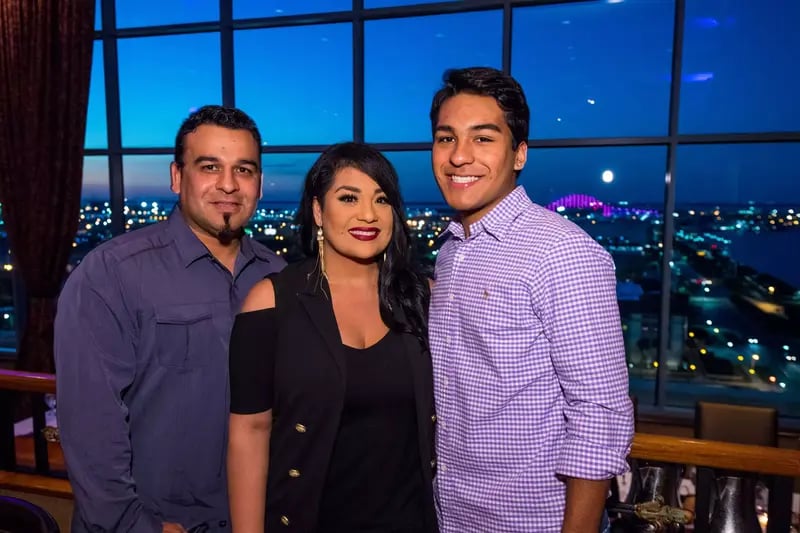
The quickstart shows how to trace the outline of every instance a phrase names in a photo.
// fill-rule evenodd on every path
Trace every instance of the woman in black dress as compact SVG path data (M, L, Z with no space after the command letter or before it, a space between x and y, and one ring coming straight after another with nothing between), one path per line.
M308 172L298 214L302 243L307 259L260 283L251 291L233 329L230 350L231 408L229 431L228 472L232 525L235 533L274 531L386 533L436 532L432 493L434 424L431 367L427 344L428 282L410 264L410 240L395 170L385 157L371 147L353 142L328 147Z

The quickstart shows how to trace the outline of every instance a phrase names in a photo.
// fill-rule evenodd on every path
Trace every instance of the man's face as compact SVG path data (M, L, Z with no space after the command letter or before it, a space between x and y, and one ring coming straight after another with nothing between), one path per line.
M459 94L450 98L441 106L435 131L432 152L433 171L439 187L447 203L461 214L463 224L467 227L485 215L516 187L516 175L525 165L527 154L527 145L523 139L516 150L512 149L513 139L502 110L492 97L469 94Z
M201 125L193 132L187 134L184 140L184 164L181 168L174 162L171 166L171 190L179 195L183 215L191 229L201 240L214 239L237 233L250 219L260 198L261 176L259 165L259 147L249 130L227 128L211 125Z

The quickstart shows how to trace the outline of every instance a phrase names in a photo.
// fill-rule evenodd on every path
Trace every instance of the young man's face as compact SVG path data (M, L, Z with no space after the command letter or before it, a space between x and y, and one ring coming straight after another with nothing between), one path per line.
M243 129L232 129L211 125L201 125L194 131L186 135L184 142L184 165L180 168L175 162L171 166L171 189L179 194L182 212L189 226L202 241L208 238L219 239L222 235L236 233L248 222L254 211L260 195L261 178L259 164L259 148L251 133Z
M439 187L447 203L460 213L465 228L477 221L486 214L516 187L516 175L525 165L527 154L527 145L524 139L514 151L511 132L505 120L503 111L492 97L461 93L449 98L440 108L434 135L432 154L433 171Z

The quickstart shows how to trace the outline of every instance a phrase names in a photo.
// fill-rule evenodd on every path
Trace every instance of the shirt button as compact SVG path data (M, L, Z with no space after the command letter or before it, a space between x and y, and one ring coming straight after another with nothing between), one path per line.
M455 297L454 294L450 294L449 296L449 300L452 301L456 298Z
M451 340L451 338L449 335L445 337L445 343L449 344Z
M440 463L438 469L442 472L446 472L447 470L447 466Z
M293 478L297 478L301 475L299 470L295 469L290 469L288 472L289 476Z
M306 432L306 428L303 424L297 423L295 426L295 430L299 433L304 433Z
M281 523L285 526L289 526L290 522L288 517L284 515L280 517L280 519Z

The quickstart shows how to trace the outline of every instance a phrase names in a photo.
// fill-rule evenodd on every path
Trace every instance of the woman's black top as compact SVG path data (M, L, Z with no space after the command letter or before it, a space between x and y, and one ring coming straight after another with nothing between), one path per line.
M230 412L248 414L272 410L272 421L265 524L268 531L292 530L302 533L412 533L437 531L432 492L434 427L431 362L428 351L412 334L391 332L373 346L360 350L343 346L325 281L314 275L313 264L303 263L289 266L272 279L276 295L276 308L238 314L233 328L230 347Z
M404 348L400 334L389 332L376 344L363 350L345 346L347 370L344 407L321 502L319 533L360 532L423 532L422 476L420 472L416 417L411 369L403 352Z

